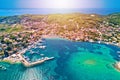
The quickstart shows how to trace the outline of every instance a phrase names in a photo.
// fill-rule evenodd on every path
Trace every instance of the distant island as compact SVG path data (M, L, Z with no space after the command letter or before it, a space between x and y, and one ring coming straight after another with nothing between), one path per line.
M55 36L67 39L74 41L78 41L95 42L101 43L102 42L107 44L111 44L115 45L120 46L120 13L116 13L104 16L102 15L92 14L88 14L75 13L71 14L58 14L40 15L32 15L26 14L28 15L9 16L1 16L0 19L0 58L2 59L11 55L15 54L31 45L32 45L36 42L41 38L47 37L51 37Z

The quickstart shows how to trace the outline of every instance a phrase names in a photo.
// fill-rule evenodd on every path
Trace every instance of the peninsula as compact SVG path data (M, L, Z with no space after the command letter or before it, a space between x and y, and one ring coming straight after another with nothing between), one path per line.
M0 55L1 60L14 54L17 54L18 52L23 50L29 46L32 45L39 40L43 36L56 36L74 41L82 41L95 42L99 42L99 43L103 42L107 44L111 44L115 45L120 46L120 13L117 13L104 16L102 15L92 14L88 14L74 13L72 14L59 14L41 15L28 15L10 16L0 17ZM38 63L40 63L49 59L45 58ZM23 64L25 60L22 60ZM21 57L20 54L19 57ZM34 64L33 62L32 66ZM27 63L26 61L25 63Z

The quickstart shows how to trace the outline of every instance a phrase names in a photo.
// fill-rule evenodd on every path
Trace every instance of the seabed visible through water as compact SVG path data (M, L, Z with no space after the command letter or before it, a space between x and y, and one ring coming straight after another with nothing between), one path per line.
M119 59L117 52L118 51L120 51L120 48L119 48L115 46L103 44L94 43L84 42L74 42L62 39L56 38L58 39L45 39L44 43L42 44L46 45L46 49L41 49L38 47L33 48L30 50L32 50L34 54L30 54L32 53L29 51L27 51L24 55L27 57L29 57L30 61L35 61L40 58L40 53L45 54L43 55L48 57L52 56L56 58L55 59L50 61L44 62L46 63L41 64L28 68L25 67L21 64L11 64L4 62L0 62L0 65L2 65L6 67L7 69L6 71L2 70L0 70L0 80L120 80L120 71L114 68L113 64Z

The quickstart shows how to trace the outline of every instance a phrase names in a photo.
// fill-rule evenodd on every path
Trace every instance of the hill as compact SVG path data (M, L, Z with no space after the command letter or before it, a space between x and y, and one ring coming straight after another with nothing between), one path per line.
M32 43L38 40L42 35L53 36L53 35L57 36L71 40L76 41L90 41L88 42L101 41L107 43L114 44L118 46L120 46L120 13L111 14L106 16L99 15L95 14L86 14L74 13L72 14L59 14L41 15L28 15L12 16L0 17L0 39L2 51L0 53L7 53L10 55L26 47Z

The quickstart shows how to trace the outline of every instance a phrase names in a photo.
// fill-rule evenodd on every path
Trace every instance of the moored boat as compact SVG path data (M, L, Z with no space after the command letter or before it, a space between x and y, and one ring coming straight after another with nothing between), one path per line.
M0 70L4 70L4 71L8 69L4 66L0 65Z

